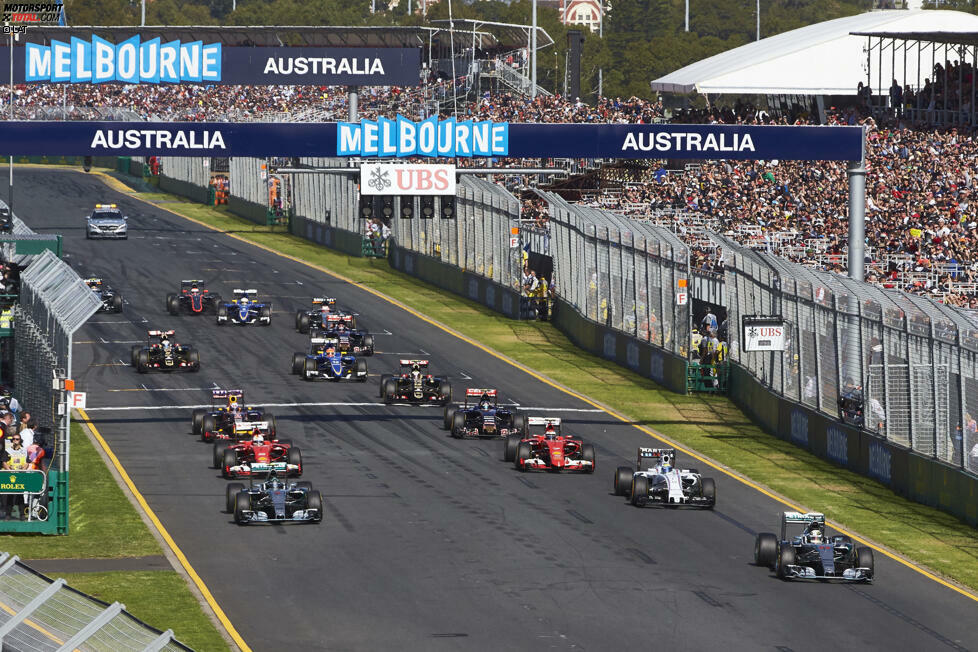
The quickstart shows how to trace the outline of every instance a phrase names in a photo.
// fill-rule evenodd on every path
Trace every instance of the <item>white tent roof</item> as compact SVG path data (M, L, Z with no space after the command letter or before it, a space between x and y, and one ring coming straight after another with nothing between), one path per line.
M851 32L978 32L978 15L949 10L891 10L871 12L810 25L745 45L692 64L651 82L652 91L688 93L693 91L716 94L780 94L855 95L857 83L867 81L867 36L854 36ZM917 78L917 53L913 49L906 57L905 75L902 50L898 50L895 71L891 70L892 53L888 49L883 57L882 88L878 88L878 53L874 54L872 65L874 93L885 93L894 78L915 82ZM930 76L931 58L928 53L921 60L921 80Z

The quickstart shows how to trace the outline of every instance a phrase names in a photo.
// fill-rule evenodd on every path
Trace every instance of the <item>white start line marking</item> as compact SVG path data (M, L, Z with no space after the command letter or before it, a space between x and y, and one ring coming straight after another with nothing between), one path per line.
M367 407L371 406L384 407L390 407L381 402L294 402L290 403L257 403L256 405L267 408L278 407ZM189 404L185 405L126 406L100 407L87 407L85 412L106 411L168 410L186 410L212 407L212 404ZM585 413L598 413L603 411L598 409L558 407L521 407L520 410L531 411L556 412ZM132 390L107 390L111 391L134 391ZM146 390L150 391L168 391L166 390Z

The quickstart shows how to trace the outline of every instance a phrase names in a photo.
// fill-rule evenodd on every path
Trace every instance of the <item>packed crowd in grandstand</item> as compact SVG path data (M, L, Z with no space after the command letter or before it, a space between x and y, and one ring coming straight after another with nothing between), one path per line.
M676 171L655 165L605 169L601 189L583 200L607 209L670 226L691 242L700 267L716 267L716 253L702 236L703 228L715 229L749 245L774 251L794 261L841 272L847 267L847 187L844 163L777 161L707 161ZM978 206L970 201L974 180L971 171L978 145L971 133L911 124L901 112L879 126L854 106L829 116L832 124L864 124L869 131L867 197L867 279L887 286L931 295L950 303L978 308ZM267 87L178 85L105 85L33 85L16 88L15 114L35 118L41 106L70 118L95 109L125 109L141 119L175 121L274 119L286 115L321 120L345 120L348 98L344 87L287 86ZM456 104L460 114L501 122L618 122L647 123L666 120L662 104L639 99L605 98L593 106L578 100L544 95L532 101L506 92ZM419 120L429 114L450 91L444 80L413 89L360 88L360 117L400 114ZM676 111L669 120L684 123L805 124L811 118L802 110L776 117L740 102L734 107ZM546 226L546 205L528 197L524 202L528 216L540 227ZM935 83L919 92L929 103L943 101L942 88ZM918 102L917 97L901 92L901 101Z

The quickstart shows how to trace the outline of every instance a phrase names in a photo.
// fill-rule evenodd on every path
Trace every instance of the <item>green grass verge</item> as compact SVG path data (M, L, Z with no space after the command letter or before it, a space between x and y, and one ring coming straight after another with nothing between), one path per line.
M25 559L66 559L135 557L162 554L162 550L77 422L71 424L71 467L69 493L69 535L52 536L23 533L0 535L0 549ZM228 645L203 610L182 576L174 571L147 571L143 572L119 572L54 574L66 579L71 587L110 603L120 601L132 615L161 630L173 629L178 639L198 650L228 650Z
M946 513L906 500L874 481L838 467L762 431L725 397L683 396L666 391L653 382L611 362L581 351L551 324L510 320L482 306L391 269L385 260L354 258L268 227L262 227L228 213L225 207L213 208L161 193L145 194L131 192L132 196L167 201L161 207L325 268L384 293L567 386L602 403L684 445L688 446L799 504L824 512L830 519L971 588L978 590L978 537L975 530ZM777 528L777 514L770 514L770 529ZM719 478L721 495L724 482L733 482Z
M228 645L201 609L194 596L190 593L182 576L174 571L145 571L141 572L70 573L58 575L67 580L69 586L109 603L118 601L126 606L127 611L145 623L162 631L172 628L177 639L195 650L204 651L229 650Z

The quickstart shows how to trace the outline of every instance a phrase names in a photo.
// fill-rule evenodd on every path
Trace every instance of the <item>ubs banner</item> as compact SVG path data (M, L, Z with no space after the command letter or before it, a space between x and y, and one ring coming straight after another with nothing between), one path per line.
M864 133L860 127L807 127L785 126L756 127L715 125L671 125L511 124L480 121L429 120L418 123L401 119L354 123L228 123L0 122L0 154L20 156L41 155L164 155L265 157L270 156L308 157L341 156L448 159L461 157L661 159L666 158L714 159L861 160Z
M14 49L14 83L189 83L257 85L298 84L317 85L380 85L413 86L419 84L421 51L417 48L314 48L222 47L221 43L163 41L159 38L143 40L138 35L117 43L92 35L89 40L71 37L69 42L54 40L47 44L28 43ZM9 69L9 49L5 48L0 51L0 71Z

